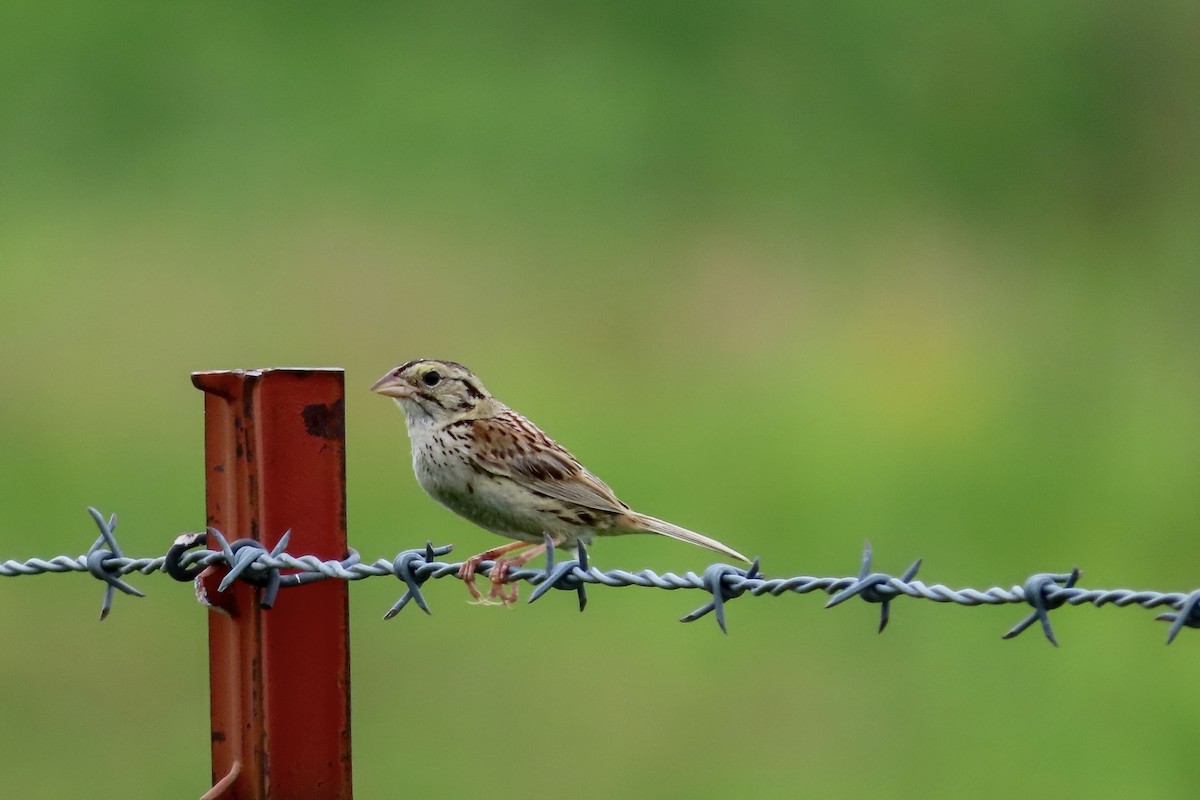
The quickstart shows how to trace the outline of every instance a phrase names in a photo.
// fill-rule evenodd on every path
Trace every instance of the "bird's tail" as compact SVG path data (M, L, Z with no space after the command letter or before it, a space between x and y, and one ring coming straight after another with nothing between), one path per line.
M750 559L738 552L716 540L692 531L650 516L636 513L632 515L636 525L648 532L655 533L703 547L730 557L749 563Z

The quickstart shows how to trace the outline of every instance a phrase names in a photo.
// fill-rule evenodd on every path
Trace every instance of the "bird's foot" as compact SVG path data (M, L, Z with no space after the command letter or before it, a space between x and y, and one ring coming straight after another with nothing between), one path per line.
M469 602L473 604L483 604L488 605L492 604L488 599L487 601L475 585L475 577L479 564L485 559L486 553L470 557L462 563L456 576L464 581L467 588L473 599Z
M512 569L521 567L532 559L546 551L546 543L532 544L522 541L518 541L489 550L467 559L460 567L457 576L464 581L473 599L472 604L508 606L517 602L519 593L518 586L514 583L506 590L505 585ZM487 596L483 596L473 581L480 564L488 560L495 560L489 572L491 588ZM513 558L500 558L500 555L525 548ZM563 538L559 536L551 540L555 546L561 544Z
M498 601L500 605L508 606L517 602L519 594L519 586L513 582L506 591L506 580L511 569L523 565L527 559L517 558L510 559L499 559L495 561L489 574L492 586L485 602L492 603Z
M507 575L507 566L508 560L497 558L506 553L529 546L524 541L517 541L494 548L469 558L461 564L457 575L466 585L472 597L472 604L491 605L497 604L497 600L502 604L507 604L504 594L496 586L503 583L503 575ZM492 588L486 599L475 585L474 579L479 566L483 561L498 559L490 574L492 578ZM498 581L496 577L498 568L502 574ZM515 590L511 597L515 601Z

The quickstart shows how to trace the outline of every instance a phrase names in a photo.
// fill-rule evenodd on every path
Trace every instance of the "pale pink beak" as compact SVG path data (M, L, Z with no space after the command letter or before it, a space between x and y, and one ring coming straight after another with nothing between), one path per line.
M405 380L388 372L371 387L371 391L386 396L398 399L405 399L411 397L414 391L410 384Z

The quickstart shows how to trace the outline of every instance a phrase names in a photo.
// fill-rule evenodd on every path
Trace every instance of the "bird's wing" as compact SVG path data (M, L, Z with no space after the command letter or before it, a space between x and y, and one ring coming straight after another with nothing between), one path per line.
M572 455L526 419L510 410L497 417L471 420L476 448L472 456L476 466L490 473L506 477L533 491L562 501L574 503L595 510L618 513L628 511L628 506L618 499L608 486L585 469Z

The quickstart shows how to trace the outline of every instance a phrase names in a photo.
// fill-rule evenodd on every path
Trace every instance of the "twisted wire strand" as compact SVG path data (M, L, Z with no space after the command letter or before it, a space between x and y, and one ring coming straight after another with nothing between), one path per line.
M586 598L584 586L643 587L667 590L698 589L713 595L711 601L682 619L689 622L714 612L719 625L725 629L725 603L743 594L755 596L822 592L831 596L830 607L854 596L881 606L880 631L887 623L889 602L899 596L965 606L1021 604L1033 607L1033 612L1005 636L1010 639L1040 619L1047 638L1055 643L1047 612L1063 605L1166 607L1173 612L1157 618L1172 623L1169 641L1183 626L1200 628L1200 592L1169 592L1123 589L1090 589L1074 586L1080 571L1065 574L1040 573L1030 577L1024 586L955 589L942 584L930 584L914 579L920 560L902 577L871 571L872 552L867 544L859 576L831 577L797 576L777 578L759 577L757 561L748 571L716 563L703 574L599 569L588 564L586 552L580 550L578 559L556 563L553 544L548 541L546 569L522 568L508 571L504 582L526 582L536 588L531 603L552 588L576 591L582 611ZM93 509L89 509L102 533L87 553L75 557L65 556L0 561L0 577L16 577L51 573L88 572L108 584L101 617L108 613L114 589L140 596L140 592L120 579L125 575L164 572L186 581L208 566L231 567L222 589L236 578L259 583L272 574L284 588L327 579L354 581L383 575L401 579L408 589L386 617L391 618L411 600L429 614L420 586L428 580L458 575L463 563L437 560L452 549L448 546L404 550L390 561L382 558L363 563L352 549L346 559L338 560L286 553L287 534L272 551L246 539L230 545L218 531L209 529L220 548L195 550L200 534L182 536L165 556L137 558L123 556L113 533L117 517L106 519ZM489 576L498 562L482 561L476 573Z
M350 581L382 576L399 577L394 561L379 558L372 562L347 565L337 560L323 560L311 555L297 556L286 553L275 556L263 554L247 570L259 576L274 570L295 570L301 574ZM929 585L919 580L906 582L893 576L880 590L899 596L967 606L1017 604L1026 604L1025 590L1020 586L980 589L971 588L953 589L942 584ZM621 569L602 571L594 566L585 570L576 567L569 573L570 579L583 583L616 587L636 586L668 590L707 589L702 577L690 571L681 575L672 572L660 573L648 569L632 572ZM1135 604L1150 610L1164 605L1177 608L1189 593L1123 589L1089 589L1077 587L1069 589L1059 588L1047 592L1048 599L1061 599L1073 606L1090 604L1098 607L1109 604L1121 607ZM823 592L833 595L854 585L859 578L796 576L770 579L733 577L725 582L729 589L757 596ZM74 557L61 555L46 559L35 557L22 561L8 560L0 563L0 577L89 571L86 554ZM164 573L165 556L135 558L110 556L102 561L104 568L118 575ZM464 562L423 562L416 570L421 577L434 579L456 577ZM220 550L190 551L180 562L185 566L228 565ZM535 586L545 581L546 571L528 568L509 571L505 582L527 582ZM476 573L487 576L496 562L481 561Z
M247 569L260 576L272 570L295 570L301 573L349 581L385 576L399 577L394 562L383 559L346 566L340 561L284 553L278 556L262 555ZM896 595L966 606L1020 604L1027 602L1023 587L978 589L972 588L953 589L942 584L928 585L920 580L906 581L893 577L880 589ZM1135 604L1148 609L1164 606L1178 607L1189 593L1123 589L1089 589L1079 587L1054 589L1047 593L1048 599L1061 599L1073 606L1090 604L1098 607L1109 604L1121 607ZM572 579L581 583L620 587L637 586L670 590L707 588L701 576L691 571L681 575L670 572L660 574L648 569L632 572L620 569L602 571L594 566L586 570L575 567L569 574ZM730 590L758 596L823 592L832 595L856 584L857 577L795 577L764 579L734 578L726 582ZM23 561L7 560L0 563L0 577L14 577L52 573L89 572L86 554L73 557L61 555L48 559L34 557ZM135 558L110 556L102 560L103 568L119 575L146 574L164 571L165 556ZM424 562L416 569L420 577L438 579L457 575L464 562ZM190 551L181 561L182 565L203 567L228 564L221 550ZM545 580L545 571L531 568L509 571L506 582L525 581L535 586ZM487 576L496 562L483 561L476 572Z

